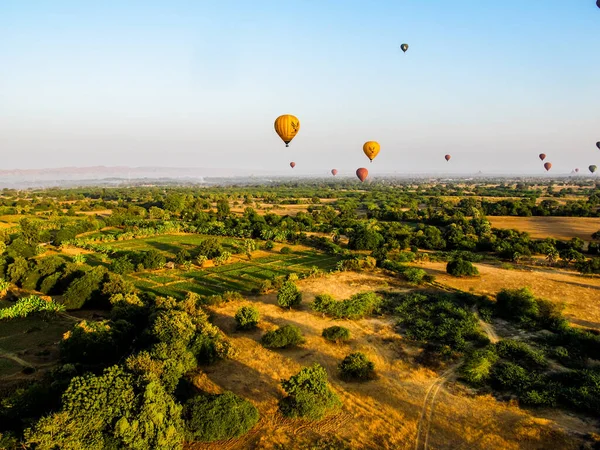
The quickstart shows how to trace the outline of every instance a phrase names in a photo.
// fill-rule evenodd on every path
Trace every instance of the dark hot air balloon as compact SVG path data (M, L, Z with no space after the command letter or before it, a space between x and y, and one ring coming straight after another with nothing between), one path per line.
M597 166L595 165L590 165L589 168L588 168L591 173L593 173L597 170Z
M579 172L579 168L575 168L575 172L578 173Z
M358 168L356 172L357 177L359 178L361 182L364 182L368 176L368 170L365 168Z
M447 154L446 156L445 154L445 160L448 161L451 159L451 155Z
M600 0L597 0L596 4L599 9L600 7Z
M546 171L549 171L551 169L552 165L550 162L546 162L544 165L544 169L545 167Z
M542 161L546 158L546 154L542 153L540 154L539 155L540 160L542 160Z
M406 45L405 43L401 45L401 49L404 53L405 52L407 51L409 47L407 43Z
M596 145L598 148L599 150L600 148L600 141L596 143Z
M291 169L292 168L294 168L296 164L295 162L290 162Z
M332 169L331 172L333 176L337 175L338 172L337 169Z

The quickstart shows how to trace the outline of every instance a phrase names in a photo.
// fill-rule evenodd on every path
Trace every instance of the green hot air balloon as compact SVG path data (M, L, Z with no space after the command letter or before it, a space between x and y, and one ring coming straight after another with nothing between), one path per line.
M405 43L401 45L401 49L404 53L405 52L407 51L409 47L408 44Z
M590 165L589 168L588 168L591 173L593 173L597 170L597 166L595 165Z

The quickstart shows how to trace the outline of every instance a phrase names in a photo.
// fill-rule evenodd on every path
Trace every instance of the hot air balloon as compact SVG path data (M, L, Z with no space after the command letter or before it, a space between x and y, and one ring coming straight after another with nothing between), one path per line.
M380 144L374 141L367 141L363 146L363 150L365 154L370 160L372 162L375 157L377 156L380 151Z
M546 158L546 154L542 153L540 154L539 155L540 160L542 160L542 161Z
M588 168L591 173L593 173L597 170L597 166L595 165L590 165L589 168Z
M550 162L546 162L544 165L544 169L545 167L546 171L549 171L551 169L552 165Z
M333 176L337 175L338 172L337 169L332 169L331 172Z
M598 7L599 9L600 7L600 0L597 0L596 4Z
M600 141L596 143L596 145L598 148L599 150L600 148Z
M286 145L286 147L289 147L289 144L296 135L300 129L300 125L299 121L295 116L286 114L280 116L275 120L274 127L276 132Z
M578 173L579 172L579 168L575 168L575 172Z
M368 170L365 168L358 168L356 172L357 177L359 178L361 182L364 182L368 176Z
M445 156L445 160L448 161L451 159L451 155L447 154Z
M290 162L290 167L293 168L295 167L296 163L294 162Z
M407 51L409 47L408 44L405 43L401 45L401 49L404 53L405 52Z

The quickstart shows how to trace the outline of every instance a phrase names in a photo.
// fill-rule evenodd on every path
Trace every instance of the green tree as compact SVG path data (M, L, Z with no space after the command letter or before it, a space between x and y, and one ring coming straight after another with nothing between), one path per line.
M298 345L304 342L304 338L300 329L300 328L294 325L288 324L264 334L261 340L262 345L267 348L287 348Z
M260 318L259 312L257 308L250 306L243 306L237 310L235 315L235 319L237 323L237 328L241 330L246 330L254 328L257 326Z
M286 380L282 380L281 385L288 395L280 401L280 410L285 416L292 417L301 417L316 420L320 419L328 412L341 406L341 403L337 395L330 390L327 381L327 371L320 365L316 363L311 367L303 368L300 372Z
M277 301L279 306L283 308L290 308L300 305L302 299L302 295L295 283L291 281L286 281L279 290L277 296Z
M455 259L447 263L446 271L450 274L457 277L470 276L474 276L479 275L477 268L469 261L461 259Z
M361 381L375 379L375 366L373 362L369 360L365 354L361 352L356 352L347 355L338 367L342 378L349 380L357 380Z

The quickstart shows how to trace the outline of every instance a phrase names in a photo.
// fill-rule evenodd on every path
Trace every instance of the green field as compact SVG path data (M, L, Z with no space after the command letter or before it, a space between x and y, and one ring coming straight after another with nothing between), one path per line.
M127 277L142 291L151 292L157 295L181 298L185 296L187 292L193 292L203 295L213 295L233 290L248 293L259 286L262 281L272 279L277 276L284 276L291 273L306 274L314 267L327 271L336 267L339 257L310 251L304 251L286 255L276 254L247 261L242 261L211 268L191 270L187 272L174 269L168 269L131 275Z
M180 250L185 249L191 252L204 240L210 236L194 234L173 235L166 235L112 242L108 244L114 249L134 251L144 251L152 249L158 250L167 257L174 258ZM234 253L236 244L240 244L241 240L233 238L219 237L219 241L225 250Z

